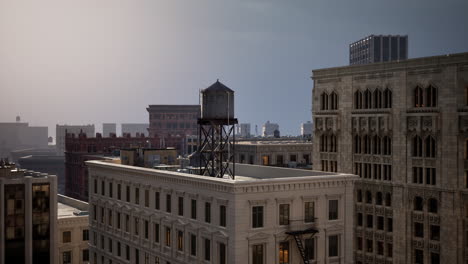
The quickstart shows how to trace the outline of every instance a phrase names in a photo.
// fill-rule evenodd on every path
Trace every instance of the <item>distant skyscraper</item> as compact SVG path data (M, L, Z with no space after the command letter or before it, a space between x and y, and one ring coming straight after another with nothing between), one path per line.
M81 133L83 133L87 135L88 136L94 136L95 132L95 128L94 125L56 125L56 146L57 154L62 156L64 155L65 147L65 141L66 133L72 133L77 135Z
M239 134L240 137L247 138L251 136L251 127L250 123L243 123L239 125L240 129Z
M408 59L408 36L392 35L371 35L353 43L349 47L350 51L349 55L350 65L392 61L403 60Z
M129 134L132 136L136 136L137 133L141 135L141 134L145 134L143 135L148 136L148 132L149 124L139 123L122 123L121 126L122 137L125 134Z
M270 121L268 121L263 125L262 130L262 136L266 137L270 136L274 136L274 131L277 130L279 131L279 125L275 123L270 123Z
M313 127L313 123L309 121L305 122L307 123L302 123L301 126L301 136L304 137L310 137L312 134Z
M103 132L102 136L105 137L110 137L110 135L111 133L116 134L116 124L114 123L103 123Z

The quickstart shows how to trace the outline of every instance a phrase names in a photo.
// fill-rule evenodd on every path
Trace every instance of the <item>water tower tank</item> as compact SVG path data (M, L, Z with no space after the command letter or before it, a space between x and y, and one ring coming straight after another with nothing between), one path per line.
M217 80L214 84L207 88L201 91L201 119L217 119L226 120L234 118L234 91L229 88Z

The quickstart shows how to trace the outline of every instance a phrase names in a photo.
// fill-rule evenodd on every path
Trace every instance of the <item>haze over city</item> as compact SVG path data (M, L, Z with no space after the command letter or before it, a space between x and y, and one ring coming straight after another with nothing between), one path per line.
M150 104L198 104L198 90L207 87L218 79L236 91L236 114L240 121L260 125L268 120L279 123L282 135L299 135L299 124L311 119L311 70L348 64L349 43L371 34L400 34L409 36L409 58L463 52L468 46L468 15L468 2L463 0L435 1L301 1L253 0L227 1L109 1L58 1L50 0L36 1L0 0L0 88L2 100L0 107L0 122L13 122L18 114L31 125L49 125L49 134L55 136L55 124L95 124L99 131L101 122L148 122L148 114L145 109Z

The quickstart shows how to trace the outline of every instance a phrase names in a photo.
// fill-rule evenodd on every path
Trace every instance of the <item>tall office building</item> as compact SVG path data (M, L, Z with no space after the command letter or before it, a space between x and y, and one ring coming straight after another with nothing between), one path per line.
M250 123L243 123L239 124L239 136L243 138L247 138L251 137L251 127Z
M42 173L21 170L17 169L15 165L6 161L0 160L0 264L21 263L29 264L42 263L56 264L57 226L57 181L55 176L49 175Z
M157 136L161 138L165 138L169 136L173 136L198 135L198 129L197 120L200 116L200 105L149 105L147 109L149 116L149 135L152 137Z
M305 138L308 138L312 136L313 127L313 123L310 121L305 122L307 123L301 123L301 136Z
M312 100L314 125L313 162L315 169L358 174L361 178L355 185L355 236L354 241L355 263L468 263L468 77L468 53L462 53L378 64L353 66L316 70L312 71L314 84Z
M269 137L274 136L274 132L277 131L279 131L279 125L276 123L270 123L270 121L267 121L262 127L262 136L267 137Z
M392 35L371 35L349 45L350 52L349 55L350 65L374 63L377 62L383 62L403 60L408 59L408 36Z

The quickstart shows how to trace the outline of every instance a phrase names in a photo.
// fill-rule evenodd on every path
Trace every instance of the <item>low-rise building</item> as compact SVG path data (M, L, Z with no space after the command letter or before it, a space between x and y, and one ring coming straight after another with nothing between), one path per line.
M86 135L90 137L94 135L95 133L95 128L94 124L92 125L58 125L57 123L56 128L56 148L57 154L63 156L65 151L66 147L65 141L67 134L82 134Z
M57 242L59 264L85 264L89 263L89 248L88 250L89 234L88 203L81 201L62 195L58 195L58 209L57 218L58 237Z
M312 143L297 139L288 139L286 140L248 140L236 142L235 150L236 152L236 162L241 163L248 164L265 165L285 167L287 166L292 167L307 167L311 168L312 164Z
M305 260L315 263L353 263L353 193L355 175L240 164L235 165L236 176L234 180L230 178L219 178L130 166L104 161L88 161L90 198L90 257L94 263L217 263L227 264L301 263Z

